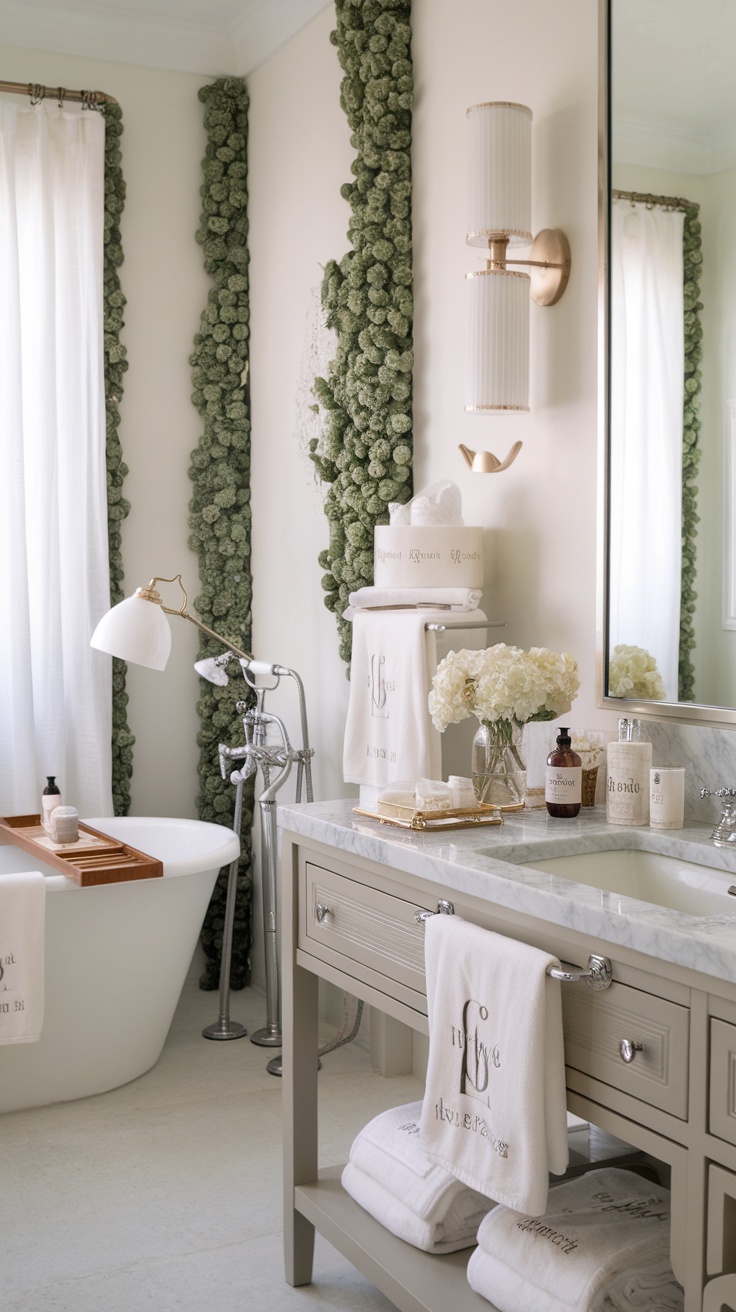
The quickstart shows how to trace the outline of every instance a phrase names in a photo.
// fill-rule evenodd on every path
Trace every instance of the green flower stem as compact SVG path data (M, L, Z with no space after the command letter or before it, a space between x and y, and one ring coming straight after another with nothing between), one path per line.
M695 696L692 654L695 643L693 620L697 598L695 587L698 513L697 508L698 489L695 483L700 461L700 409L702 342L702 328L700 316L703 307L699 299L702 262L701 227L697 212L686 209L683 236L684 270L685 391L684 398L682 472L682 561L678 701L693 701Z
M326 606L336 613L342 658L350 664L352 629L342 617L350 592L373 582L373 526L388 522L388 503L408 501L412 491L412 408L413 330L411 192L411 125L413 74L411 59L410 0L336 0L337 26L331 37L345 74L341 86L341 104L347 116L357 154L352 169L354 180L340 189L352 211L347 234L353 246L340 261L328 261L321 289L328 322L338 333L337 353L326 378L315 379L315 394L325 417L324 442L311 441L310 452L320 479L329 485L324 508L330 526L329 545L320 555Z
M205 268L213 280L192 355L193 402L205 422L203 434L191 457L190 477L194 485L189 518L191 548L198 553L201 592L194 604L202 622L240 647L250 651L252 587L251 570L250 428L248 378L249 315L247 188L247 90L242 79L222 78L199 90L208 142L203 163L202 214L197 240L203 248ZM201 719L198 810L201 819L233 826L235 787L219 776L218 743L243 744L243 727L235 703L252 699L245 684L233 678L225 688L202 682L197 709ZM231 987L242 988L250 978L252 874L253 779L244 786L241 843L232 950ZM221 869L200 937L208 961L199 985L208 990L219 986L228 867ZM222 647L207 635L200 635L199 659L219 654Z
M125 300L120 284L118 269L123 260L119 223L125 201L125 186L121 166L120 138L123 130L121 107L116 103L105 103L102 109L105 120L103 287L103 342L106 421L107 506L111 605L117 604L124 596L122 582L124 575L121 547L121 524L130 511L130 504L121 493L128 470L123 460L118 430L120 418L119 407L123 392L123 375L128 367L125 348L121 341ZM126 663L114 657L112 664L112 789L113 811L115 815L126 815L130 807L130 781L132 774L134 737L130 731L127 718Z

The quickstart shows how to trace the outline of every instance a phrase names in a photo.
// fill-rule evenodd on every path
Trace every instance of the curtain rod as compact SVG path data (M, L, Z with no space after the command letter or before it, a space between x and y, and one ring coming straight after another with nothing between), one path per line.
M683 198L662 196L635 192L629 192L613 189L611 194L613 198L643 203L651 207L658 206L671 210L678 210L699 212L700 204Z
M68 90L62 87L54 88L48 88L40 84L25 84L6 81L0 81L0 91L15 94L28 95L34 105L47 98L57 98L60 105L65 101L81 103L86 107L98 109L103 107L106 103L114 104L118 103L114 97L106 93L98 91L74 90Z

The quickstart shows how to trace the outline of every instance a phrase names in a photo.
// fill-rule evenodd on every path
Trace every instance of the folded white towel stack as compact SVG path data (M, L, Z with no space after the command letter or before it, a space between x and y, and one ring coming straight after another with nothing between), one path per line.
M478 1194L428 1159L419 1142L419 1121L421 1101L389 1109L369 1122L355 1139L342 1178L342 1185L350 1195L390 1232L416 1247L434 1253L447 1253L471 1246L475 1243L479 1223L494 1205L492 1200Z
M679 1308L681 1292L669 1265L670 1219L670 1192L628 1171L604 1167L552 1188L549 1207L544 1217L534 1217L500 1205L487 1215L478 1232L478 1248L468 1263L468 1279L472 1288L504 1312L604 1312Z
M3 874L0 878L0 1044L15 1044L36 1042L41 1036L44 1012L45 911L45 878L39 871Z
M430 1042L426 1089L421 1119L421 1142L429 1157L472 1188L511 1207L538 1215L545 1211L550 1173L563 1174L569 1162L560 984L546 975L547 966L560 963L547 953L486 930L454 916L434 916L426 922L425 954Z

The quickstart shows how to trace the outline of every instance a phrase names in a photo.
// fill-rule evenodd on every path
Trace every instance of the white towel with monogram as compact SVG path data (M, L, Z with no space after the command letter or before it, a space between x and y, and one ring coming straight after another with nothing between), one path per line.
M538 1215L545 1211L550 1173L563 1174L569 1162L560 984L545 974L549 965L560 966L556 957L453 916L437 916L426 921L425 955L430 1043L426 1087L420 1126L422 1146L430 1158L465 1182L469 1187L516 1210Z
M668 1262L670 1238L670 1191L625 1170L603 1167L556 1186L550 1191L549 1208L542 1218L497 1206L483 1221L478 1232L478 1248L468 1264L469 1285L502 1312L601 1312L605 1309L633 1312L634 1308L665 1309L682 1307L680 1291Z
M350 692L344 744L343 769L345 781L379 789L398 780L440 779L442 775L441 736L432 723L426 703L437 664L436 632L424 630L426 624L438 620L449 629L464 623L486 621L483 610L434 614L430 609L395 610L357 611L353 618ZM459 645L472 645L466 638Z
M15 1044L36 1042L41 1036L44 1013L45 916L46 883L42 872L33 871L1 875L0 880L0 1044Z
M408 610L404 611L362 611L355 614L353 621L350 691L344 746L343 769L345 782L380 787L399 779L439 778L441 774L441 753L440 736L431 723L427 707L427 698L431 684L425 628L428 611Z

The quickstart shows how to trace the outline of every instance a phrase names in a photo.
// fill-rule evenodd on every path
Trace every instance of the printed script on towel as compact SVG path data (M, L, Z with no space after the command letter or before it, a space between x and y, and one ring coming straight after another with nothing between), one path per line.
M669 1225L670 1219L670 1207L664 1204L661 1195L651 1197L647 1199L635 1198L628 1200L615 1199L611 1194L604 1190L593 1194L588 1215L614 1212L627 1218L656 1221ZM528 1233L553 1245L564 1254L572 1254L579 1248L579 1241L545 1223L544 1218L525 1217L516 1223L516 1228L522 1232Z
M13 978L20 963L12 952L0 958L0 1015L23 1012L25 1008L24 997L6 998L5 994L18 992L13 983Z
M463 1005L461 1026L450 1025L451 1057L456 1073L458 1092L481 1102L488 1112L492 1113L492 1080L494 1071L500 1070L502 1065L500 1049L494 1041L489 1009L483 1004L469 998ZM495 1136L488 1117L476 1113L472 1114L449 1107L441 1096L435 1104L435 1118L461 1131L477 1135L500 1157L508 1158L509 1144Z

